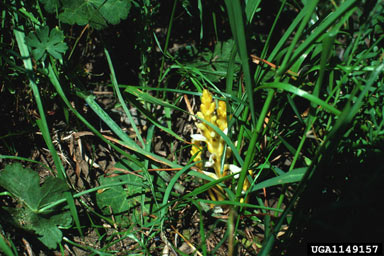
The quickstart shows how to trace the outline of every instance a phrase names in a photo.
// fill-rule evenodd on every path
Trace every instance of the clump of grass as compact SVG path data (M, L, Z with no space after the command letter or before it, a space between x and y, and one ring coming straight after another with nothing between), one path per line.
M101 45L110 77L107 88L112 104L112 111L82 84L78 69L73 72L65 66L81 44L85 31L103 36L102 32L93 31L117 22L100 9L104 22L99 23L89 17L88 23L73 42L69 36L70 30L64 25L55 28L44 17L68 22L64 6L56 5L59 16L50 13L48 6L25 4L25 8L8 7L2 14L8 24L2 23L2 29L12 26L13 42L0 47L10 47L1 57L1 62L8 61L10 70L29 87L36 106L36 123L53 160L49 162L50 175L58 177L62 186L61 195L38 207L38 211L68 210L73 222L65 227L63 238L56 239L59 251L79 249L89 254L133 253L150 255L176 253L210 255L267 255L289 249L289 237L305 238L305 232L295 232L301 220L310 221L305 217L306 210L313 211L317 205L308 206L312 193L331 194L341 186L343 178L352 179L357 173L347 171L342 174L324 172L327 168L344 166L339 159L346 155L364 164L382 154L384 118L382 80L383 58L381 29L378 25L382 19L382 4L356 1L331 2L309 1L305 5L292 1L282 1L274 14L266 13L267 5L260 1L226 1L215 6L206 3L174 2L165 35L155 31L153 19L162 14L158 4L133 2L119 13L119 22L133 8L132 16L140 15L143 45L135 45L140 51L139 84L120 82L110 45ZM58 101L70 134L61 137L71 141L67 154L62 146L66 143L57 136L61 131L51 125L46 114L45 97L51 97ZM176 29L178 18L186 23L195 17L202 26L191 27L190 41L202 42L171 49L171 44L186 36ZM16 255L20 244L15 245L11 228L0 236L0 249L8 255ZM78 188L69 174L70 170L93 186ZM255 33L263 18L274 16L265 33ZM191 140L190 134L196 134L196 121L206 144ZM103 148L104 159L110 157L110 165L102 168L97 148ZM83 136L94 136L91 145L73 134L86 130ZM17 201L20 195L9 189L1 195ZM73 155L74 141L88 150ZM36 161L11 155L0 156L15 161ZM373 177L383 178L376 169L367 180L373 185ZM343 192L334 192L334 203L342 198ZM94 239L96 244L82 242L85 235ZM42 92L43 85L54 91L48 96ZM38 228L28 230L39 239ZM6 60L10 54L21 62ZM239 167L236 171L229 171L229 164ZM282 24L287 14L291 17L288 24ZM73 156L73 162L67 161L65 154ZM23 228L14 221L14 229ZM35 191L45 190L35 184ZM218 212L211 209L220 208L225 211ZM204 50L204 44L213 46ZM211 159L203 153L209 151ZM202 108L198 109L200 96ZM174 122L177 116L182 122Z

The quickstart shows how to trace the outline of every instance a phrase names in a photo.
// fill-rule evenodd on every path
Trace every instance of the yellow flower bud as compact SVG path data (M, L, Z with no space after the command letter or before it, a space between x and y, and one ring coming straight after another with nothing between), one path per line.
M226 107L226 103L223 101L219 101L218 106L217 113L217 117L218 117L216 122L218 127L223 131L227 128L227 118Z
M190 153L191 153L191 157L192 156L196 155L193 161L199 163L196 163L196 167L200 168L201 169L203 165L202 160L201 154L202 156L201 146L199 141L193 141L193 142Z
M204 114L205 120L209 121L211 121L207 119L210 119L212 113L214 112L215 108L215 104L212 100L212 96L208 90L204 89L203 92L201 99L202 103L200 107L201 112Z

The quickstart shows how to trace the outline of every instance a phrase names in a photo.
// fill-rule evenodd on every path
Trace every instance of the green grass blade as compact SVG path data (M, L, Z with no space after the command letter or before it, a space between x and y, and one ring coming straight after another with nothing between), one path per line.
M78 95L82 96L89 106L110 129L126 144L130 146L135 148L139 146L123 131L120 127L97 103L95 99L95 96L91 95L85 96L85 95L81 93Z
M28 47L25 42L25 38L24 29L21 25L16 29L14 29L14 34L19 48L20 54L23 59L24 66L26 70L26 74L29 80L29 84L32 90L38 109L41 120L39 120L39 127L41 131L47 145L52 155L55 165L57 169L57 175L64 180L66 176L65 171L55 149L50 136L44 109L37 84L36 84L33 72L32 61L30 57L31 55L29 51Z
M344 16L347 12L347 16L354 14L351 10L357 2L357 0L348 0L344 2L343 1L342 5L329 15L308 37L295 51L285 68L280 71L285 72L306 50L309 47L321 36L325 33L327 29L334 25L337 20L341 18L345 19L346 17Z
M137 97L137 100L142 100L147 103L151 103L155 106L162 106L168 109L173 109L181 111L185 111L176 106L168 103L168 102L159 99L147 93L143 92L132 86L130 86L125 89L125 91ZM170 128L163 125L159 123L153 115L148 111L142 107L142 105L137 102L133 101L132 100L132 104L134 104L139 111L153 124L160 129L164 131L181 141L184 141L181 137L170 129Z
M129 154L118 147L110 141L108 140L95 128L75 109L74 109L65 95L55 74L49 65L48 70L49 70L48 75L52 84L53 84L59 95L63 100L67 106L87 127L101 139L113 148L118 152L130 159L135 160L131 158ZM121 144L138 153L150 159L154 159L155 161L160 162L173 168L181 168L181 166L176 163L172 162L165 158L159 156L151 152L145 150L140 147L133 141L128 137L127 142L120 142ZM169 179L166 177L167 173L162 171L160 175L164 179L168 181ZM126 136L124 132L117 130L121 128L113 126L122 136ZM84 93L78 92L81 98L85 98L87 97ZM180 191L184 190L183 189L183 185L177 184ZM102 115L109 120L111 118L108 115L104 113L106 115ZM95 108L97 109L101 108L97 105ZM110 120L112 122L114 120Z
M210 180L212 180L211 181L199 187L185 195L180 198L182 199L186 199L191 198L200 194L221 183L233 177L236 174L231 174L218 179L214 179L210 177L205 175L205 179Z
M253 204L245 203L241 203L236 201L232 201L226 200L216 201L204 199L196 199L197 202L202 202L207 204L222 205L228 205L240 207L244 208L255 209L259 209L278 212L283 212L283 210L275 208L257 205Z
M9 247L4 237L0 233L0 251L1 251L7 256L14 256L18 254L15 254L13 250Z
M112 183L97 186L90 189L79 192L73 195L73 198L80 198L80 197L97 191L100 190L108 189L112 187L117 186L127 185L141 187L146 187L146 185L142 183L138 183L126 181L118 181L114 182L110 182ZM40 209L39 208L39 212L43 212L54 207L63 203L67 200L65 199L60 199L45 206Z
M250 166L255 156L255 151L258 139L261 132L262 126L264 122L264 120L266 116L273 98L274 92L274 90L269 90L268 93L266 100L264 104L258 121L256 125L256 127L252 132L252 136L249 145L248 151L245 159L244 164L241 164L241 171L237 186L236 195L237 202L241 200L242 189Z
M103 120L114 133L121 139L120 143L124 145L128 148L149 158L165 164L173 168L180 168L181 166L165 158L159 156L151 152L146 151L140 147L125 133L107 113L96 103L94 96L90 95L88 96L78 91L79 96L85 99L85 100L93 111L99 116L101 120Z
M192 205L193 203L198 210L199 212L199 219L200 217L199 226L199 233L201 237L201 242L200 242L202 249L202 251L203 255L207 255L208 252L207 251L206 239L205 228L204 217L201 205L194 201L192 201Z
M162 81L161 77L163 76L163 71L165 63L165 58L168 53L168 47L171 33L173 24L173 21L175 13L177 2L177 0L174 0L173 5L172 11L171 12L170 19L168 27L167 32L165 43L163 50L166 55L163 55L160 68L160 72L158 80L158 86L156 87L159 87L160 83L160 81Z
M53 173L53 170L47 165L39 161L34 160L27 158L15 156L5 155L0 155L0 159L11 159L21 161L25 161L41 165L44 168L51 170Z
M233 79L234 81L235 76L234 72L236 59L237 53L237 49L236 45L234 45L231 51L230 56L228 63L227 73L226 80L226 93L232 95ZM227 104L228 106L228 101Z
M130 112L127 107L123 98L121 94L114 70L114 69L108 50L105 48L104 50L110 70L111 74L111 79L113 86L118 98L121 105L131 124L133 129L134 129L136 135L143 146L144 146L144 142L142 138L141 134L138 129L134 121Z
M267 59L268 61L273 62L277 54L282 51L282 48L289 38L294 33L294 29L298 26L300 22L304 17L306 13L304 9L303 8L292 22L286 31L270 54Z
M120 148L107 139L94 127L75 109L73 107L69 101L61 87L60 83L56 75L51 66L48 66L48 76L52 84L55 88L58 94L64 102L69 109L75 114L77 118L83 122L91 131L106 143L124 156L133 161L137 164L140 165L140 161L139 163L135 158L133 158L126 152ZM141 148L136 144L132 141L131 145L133 144L140 150ZM79 92L77 93L82 97L86 97L83 93ZM128 146L126 147L131 147L132 150L132 146ZM144 152L146 151L142 151L140 152Z
M303 177L307 169L308 168L304 167L302 168L298 168L290 171L282 175L275 177L269 179L256 184L252 189L250 193L261 189L273 186L275 186L289 183L300 182Z
M198 0L198 4L197 2L199 11L200 25L200 40L204 39L203 38L204 33L203 20L203 9L201 0Z
M163 198L161 214L162 222L163 223L165 219L162 218L165 216L167 208L164 206L168 205L168 201L170 196L170 194L173 188L180 177L180 176L190 169L191 167L195 165L195 162L184 167L174 175L168 184L167 188L164 193Z
M282 1L282 2L279 10L275 17L274 21L270 30L262 51L260 55L261 60L262 59L265 59L270 45L270 41L274 31L282 12L283 12L286 2L286 0ZM262 74L265 72L262 72L262 66L258 64L254 73L254 80L256 85L259 84L262 77ZM273 58L274 54L269 57ZM274 48L277 49L277 47ZM281 39L280 42L282 41Z
M280 77L287 71L290 66L287 65L295 48L296 48L296 45L300 38L306 26L312 15L315 10L318 0L313 0L308 2L307 2L303 9L303 10L306 14L301 22L300 26L296 32L294 37L285 55L282 63L280 68L277 71L275 81L280 81Z

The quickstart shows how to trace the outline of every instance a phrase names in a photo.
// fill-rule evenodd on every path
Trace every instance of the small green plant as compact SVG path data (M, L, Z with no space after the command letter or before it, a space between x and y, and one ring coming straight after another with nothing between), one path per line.
M49 32L49 28L46 26L34 32L31 32L26 38L26 42L28 46L32 47L32 53L36 61L44 61L46 57L47 53L54 57L56 59L62 59L62 54L64 54L68 48L64 40L64 33L57 28L55 28L50 31Z
M219 82L227 76L228 67L228 63L231 59L231 55L234 48L235 44L234 40L230 39L226 41L218 41L215 45L213 51L207 49L197 54L193 60L185 63L189 68L194 68L203 74L205 78L209 81L214 82ZM240 60L237 54L234 63L234 72L236 73L240 71ZM193 47L189 47L195 50L196 51Z
M70 212L60 206L55 206L56 203L64 198L64 192L68 191L68 187L62 179L52 177L48 177L40 187L40 179L38 173L28 168L23 168L20 163L15 163L7 166L4 170L0 171L0 186L7 190L12 197L17 201L17 207L2 207L12 216L12 220L8 220L10 224L27 231L36 233L39 240L50 249L55 249L62 239L62 233L59 227L68 227L72 222L72 218Z
M117 224L121 226L128 226L137 223L141 212L149 212L148 203L144 202L141 206L141 196L146 192L145 183L143 183L143 179L140 175L136 175L132 173L120 173L118 171L111 177L100 177L99 182L101 186L105 185L109 185L109 188L98 191L96 195L96 201L98 206L102 211L105 216L114 216L113 224ZM133 170L140 169L135 165L126 160L123 160L115 165L116 170L124 171L127 169L126 165L133 166ZM128 212L130 212L129 216L124 215ZM119 185L123 183L125 185Z

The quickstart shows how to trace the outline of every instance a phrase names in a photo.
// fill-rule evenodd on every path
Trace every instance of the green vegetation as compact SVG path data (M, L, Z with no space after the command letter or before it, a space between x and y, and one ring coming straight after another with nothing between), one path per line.
M335 242L378 241L384 237L378 200L384 179L384 85L383 81L384 57L383 39L384 5L383 1L309 1L283 0L279 1L239 0L209 1L58 0L4 1L1 8L0 59L1 74L0 185L0 251L6 255L42 254L89 255L303 255L308 242Z

